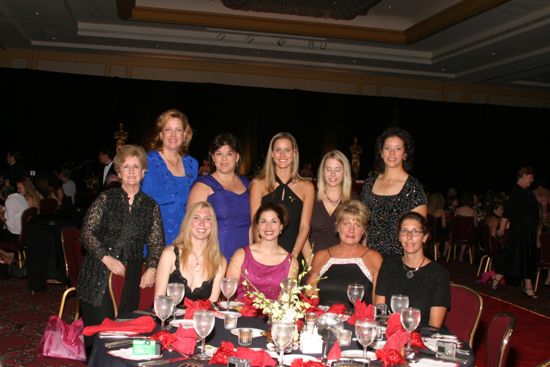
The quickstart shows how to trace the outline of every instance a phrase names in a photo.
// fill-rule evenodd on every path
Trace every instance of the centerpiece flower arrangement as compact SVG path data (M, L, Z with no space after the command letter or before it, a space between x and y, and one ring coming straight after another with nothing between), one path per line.
M260 291L249 281L247 275L243 274L244 281L243 283L247 289L246 296L252 300L252 306L262 311L263 314L269 317L271 321L287 321L293 323L305 317L308 310L313 306L309 301L307 295L313 287L309 284L301 284L304 278L312 267L302 260L303 271L295 278L286 278L281 284L281 293L278 299L274 300L267 298L264 293ZM315 298L318 296L313 296L310 298Z

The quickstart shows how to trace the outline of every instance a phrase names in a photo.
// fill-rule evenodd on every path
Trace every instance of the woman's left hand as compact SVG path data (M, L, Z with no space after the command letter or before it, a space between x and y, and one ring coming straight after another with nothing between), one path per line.
M149 288L154 286L155 285L155 281L156 269L152 268L148 268L142 276L141 279L140 284L140 288Z

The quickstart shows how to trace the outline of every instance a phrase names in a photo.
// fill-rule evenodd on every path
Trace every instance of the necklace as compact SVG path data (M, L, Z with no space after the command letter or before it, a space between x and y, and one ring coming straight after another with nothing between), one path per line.
M195 269L194 269L197 273L200 269L200 264L199 259L204 255L202 254L198 256L193 252L191 253L194 255L195 259Z
M178 156L175 161L170 159L163 153L162 156L164 157L165 161L172 165L173 166L177 166L179 163L181 158Z
M427 257L423 257L422 261L419 266L415 268L411 268L406 265L405 264L402 257L402 262L405 272L406 270L406 275L408 279L412 279L414 275L415 272L419 270L419 268L423 265L426 258Z
M341 195L340 194L336 200L331 199L326 190L324 192L325 196L330 203L334 205L338 205L340 203L341 199Z

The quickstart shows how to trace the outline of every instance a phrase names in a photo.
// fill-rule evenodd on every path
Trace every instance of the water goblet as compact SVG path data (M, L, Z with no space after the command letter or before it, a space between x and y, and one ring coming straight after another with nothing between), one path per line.
M164 326L165 321L172 313L174 305L174 299L170 296L156 295L154 301L154 310L156 315L161 321L161 330L165 330L165 324Z
M403 327L408 333L408 339L407 344L405 348L406 354L405 352L406 359L410 355L411 349L411 334L418 326L420 322L421 318L421 312L418 308L408 307L400 310L400 320Z
M409 305L409 300L408 296L404 295L399 294L395 295L392 295L390 304L391 308L394 313L400 313L402 309L407 308Z
M171 296L174 300L173 313L172 315L174 320L176 317L176 311L177 305L181 303L184 297L185 293L185 287L183 283L168 283L167 286L167 296Z
M294 337L295 329L295 325L296 324L282 321L275 321L272 323L271 334L273 343L279 352L279 361L278 367L283 367L283 356L286 348L290 346L293 341Z
M347 286L347 295L351 303L355 306L355 303L363 298L365 290L364 285L356 283L352 283Z
M356 337L359 342L363 347L363 358L367 359L366 354L367 347L373 343L376 337L378 330L378 324L365 319L361 319L356 321L355 328Z
M235 278L224 277L221 282L221 290L223 294L226 298L227 300L225 309L227 310L229 309L230 299L235 293L237 288L238 282L239 281Z
M281 281L281 294L290 294L295 287L297 287L297 279L293 278L286 278Z
M194 312L193 319L193 325L195 330L202 341L201 353L193 358L201 360L207 360L211 358L205 353L205 339L212 331L214 327L215 323L215 317L213 312L204 310L199 310Z

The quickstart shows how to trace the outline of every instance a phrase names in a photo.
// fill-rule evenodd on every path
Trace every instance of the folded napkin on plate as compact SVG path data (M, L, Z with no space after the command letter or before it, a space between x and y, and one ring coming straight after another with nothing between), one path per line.
M251 305L244 304L242 307L240 312L242 316L249 317L254 317L258 316L259 310L253 306Z
M99 332L134 332L139 334L142 333L148 333L154 330L156 326L155 322L151 316L142 316L132 320L122 322L118 322L105 318L100 325L96 325L84 327L83 331L83 335L87 336L91 336Z
M211 301L207 299L194 301L189 299L190 298L185 298L184 303L186 309L184 317L186 319L193 319L193 318L195 311L200 310L213 310Z
M396 332L389 337L388 337L387 341L382 349L388 350L392 349L397 350L402 350L408 341L408 334L405 330L401 330ZM411 332L411 346L417 348L426 349L426 347L422 341L420 334L416 332Z
M401 353L394 349L387 349L383 348L376 351L376 356L378 360L382 362L384 367L396 366L400 366L405 364L406 360Z
M364 301L356 301L354 311L354 313L346 322L352 325L355 325L356 320L361 319L366 319L373 320L374 318L374 309L371 303L367 306Z
M332 307L331 305L327 311L327 313L334 313L338 315L341 315L346 313L346 306L343 304L333 304Z
M388 338L396 332L399 331L404 331L404 329L402 326L400 319L400 315L399 313L395 313L390 315L387 321L387 325L386 334L387 338Z
M186 355L192 355L194 352L196 346L197 334L194 329L183 329L180 324L175 335L176 336L175 341L172 342L171 347L174 350L185 356Z
M249 348L243 347L238 347L236 353L237 357L246 359L250 361L251 366L258 367L275 366L276 364L275 360L264 350L253 350Z
M339 342L335 342L333 346L329 352L327 356L327 359L330 360L334 360L336 361L340 359L341 357L341 349L338 343Z

